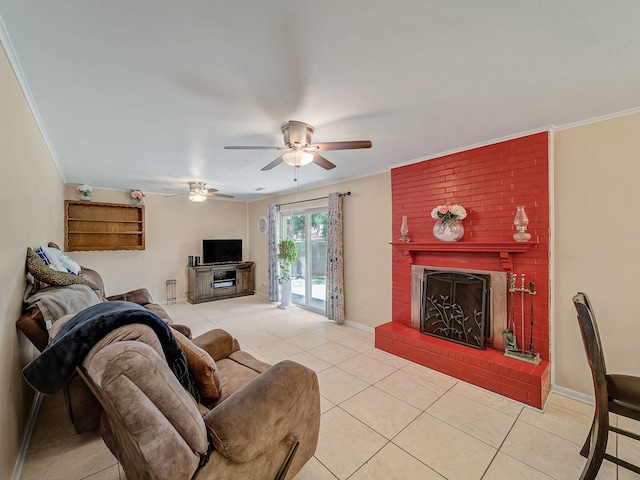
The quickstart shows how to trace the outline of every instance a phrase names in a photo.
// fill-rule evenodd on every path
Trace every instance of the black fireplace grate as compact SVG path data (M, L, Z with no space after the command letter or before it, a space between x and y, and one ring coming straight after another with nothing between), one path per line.
M425 270L424 274L421 307L421 329L423 333L479 349L485 349L489 325L489 285L490 279L489 275L483 275L458 272Z

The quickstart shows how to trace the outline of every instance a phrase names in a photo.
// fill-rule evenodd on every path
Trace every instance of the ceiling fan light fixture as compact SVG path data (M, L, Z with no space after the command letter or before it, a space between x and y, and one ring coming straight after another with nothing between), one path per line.
M313 154L308 152L300 151L293 151L283 155L282 159L286 164L297 167L304 166L310 164L313 160Z
M206 201L207 197L207 196L198 191L194 191L190 192L188 197L190 201L197 203L200 203Z

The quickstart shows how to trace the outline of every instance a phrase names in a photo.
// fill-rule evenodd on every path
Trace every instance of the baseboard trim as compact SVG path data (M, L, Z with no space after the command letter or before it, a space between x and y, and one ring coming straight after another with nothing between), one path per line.
M269 299L269 297L268 293L259 291L260 290L254 290L254 294L258 296L260 296ZM277 302L273 302L271 303L275 303Z
M171 305L182 302L186 302L187 301L187 297L178 297L180 298L176 298L175 302L171 302ZM159 302L154 302L162 305L169 305L169 301L168 300L164 300Z
M370 333L375 333L375 331L374 327L372 327L356 322L349 320L345 320L345 324L349 326L351 326Z
M29 446L42 401L43 395L36 391L29 415L26 428L21 446L12 475L11 480L20 480Z
M581 393L561 386L553 385L551 391L558 394L577 401L590 405L595 405L595 400L593 396Z

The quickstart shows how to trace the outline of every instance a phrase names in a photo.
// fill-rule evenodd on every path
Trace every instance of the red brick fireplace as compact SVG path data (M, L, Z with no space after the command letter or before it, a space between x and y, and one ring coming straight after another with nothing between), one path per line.
M549 133L543 132L393 169L391 173L393 229L394 237L399 238L402 216L407 215L410 243L393 242L392 321L376 328L376 347L436 370L538 408L542 408L550 390L550 289ZM537 365L505 357L499 341L483 351L423 334L411 323L412 265L443 268L522 273L526 275L527 286L534 281L536 294L532 297L535 315L532 337L535 349L543 361ZM433 238L432 230L434 222L430 215L432 208L443 203L463 205L467 211L464 237L456 243L443 243ZM513 223L517 205L525 205L532 240L525 243L514 242L512 236L515 231ZM526 346L532 334L529 326L529 298L526 298L527 312L525 327ZM521 342L520 320L516 324L520 346Z

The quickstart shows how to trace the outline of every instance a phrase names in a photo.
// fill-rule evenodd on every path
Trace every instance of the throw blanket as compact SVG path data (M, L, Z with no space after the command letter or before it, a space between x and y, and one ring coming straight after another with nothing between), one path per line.
M38 291L32 294L29 288L26 290L24 301L29 309L37 306L42 313L43 317L46 322L54 323L59 318L68 314L75 314L86 308L100 303L100 300L94 291L89 287L85 285L74 284L67 286L52 286Z
M44 394L52 394L59 391L93 346L109 332L126 324L138 323L150 326L159 338L167 363L183 387L193 395L196 400L200 401L200 396L194 380L189 371L185 355L171 332L170 327L160 318L140 305L124 301L111 301L98 304L81 311L68 321L43 352L23 369L23 376L34 389Z

